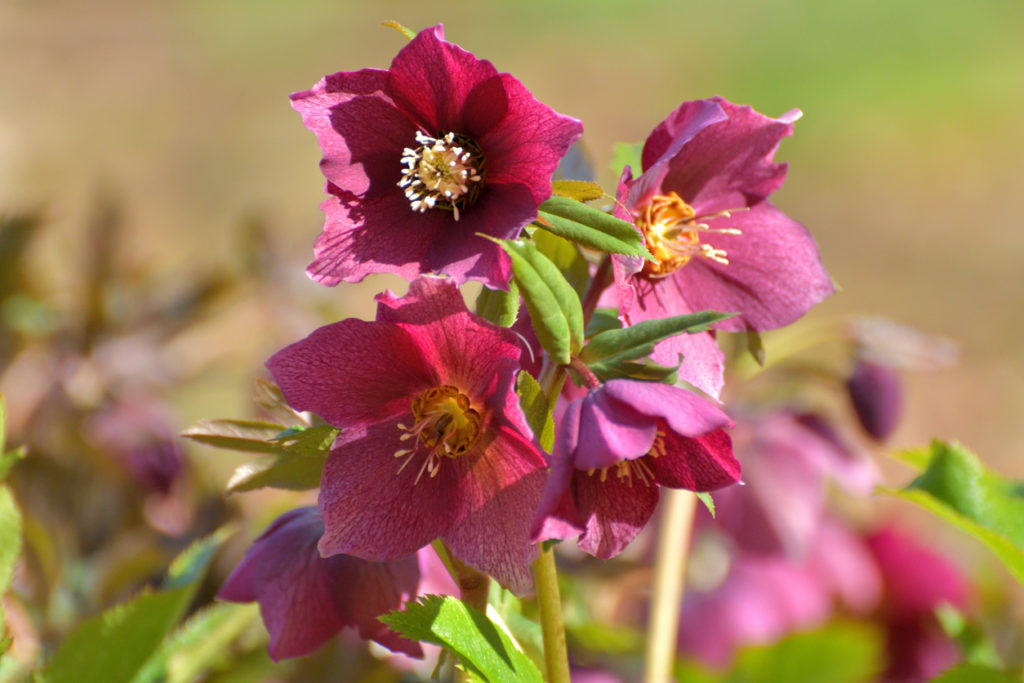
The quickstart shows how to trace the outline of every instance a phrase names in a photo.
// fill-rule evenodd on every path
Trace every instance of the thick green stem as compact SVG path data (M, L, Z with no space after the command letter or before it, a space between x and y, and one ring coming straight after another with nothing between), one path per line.
M486 613L490 587L490 576L465 564L452 554L440 539L436 539L432 545L453 578L460 590L460 600L483 613Z
M544 548L542 544L539 557L533 564L533 570L541 621L545 660L548 683L570 683L570 677L564 623L562 612L553 547Z
M694 492L663 487L661 491L663 508L658 540L653 591L646 652L646 666L644 683L665 683L672 680L672 671L675 658L679 619L679 612L684 590L688 553L697 499Z

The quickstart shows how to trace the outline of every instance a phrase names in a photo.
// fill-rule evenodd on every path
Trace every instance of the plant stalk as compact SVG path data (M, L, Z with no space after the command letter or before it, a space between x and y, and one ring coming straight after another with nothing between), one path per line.
M533 562L533 571L537 594L542 630L544 653L548 683L570 683L570 678L564 622L561 605L553 546L545 547L541 544L539 557Z
M661 491L663 510L658 540L650 619L648 629L644 683L666 683L673 680L672 674L676 651L680 608L683 597L689 547L697 501L696 495L690 491L663 487Z

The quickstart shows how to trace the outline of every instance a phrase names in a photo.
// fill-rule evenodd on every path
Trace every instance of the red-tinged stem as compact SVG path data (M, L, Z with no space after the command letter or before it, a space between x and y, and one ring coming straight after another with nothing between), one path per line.
M648 629L644 683L666 683L673 680L672 673L676 653L680 606L683 598L688 554L697 498L691 491L662 487L662 517L657 549L653 592L651 600L651 613Z
M600 262L581 303L584 316L584 326L589 322L596 308L599 298L604 291L614 280L612 268L611 256L606 254Z
M561 607L556 565L553 547L545 548L541 546L539 557L533 562L533 571L541 622L544 652L548 683L570 683L570 676L564 622Z

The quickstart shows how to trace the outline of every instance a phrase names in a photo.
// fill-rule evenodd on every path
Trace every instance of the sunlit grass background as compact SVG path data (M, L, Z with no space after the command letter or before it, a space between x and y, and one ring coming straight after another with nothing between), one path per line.
M184 281L243 248L238 225L254 215L266 221L293 283L286 296L332 302L338 312L367 315L382 279L325 293L301 276L321 224L319 150L288 104L288 93L309 87L326 72L385 66L406 40L379 22L392 18L416 30L443 21L449 38L518 77L540 100L585 122L585 141L608 187L612 179L607 167L614 141L638 141L680 101L719 94L773 116L798 106L806 114L779 153L792 164L786 185L774 201L811 229L842 292L813 315L860 313L885 316L958 341L963 352L957 368L909 378L908 418L894 440L897 445L919 444L932 435L961 439L1006 474L1024 475L1021 405L1024 401L1024 229L1024 125L1024 5L1018 0L821 2L817 0L696 2L566 2L466 3L209 0L147 3L53 0L0 0L0 212L41 209L52 227L29 255L56 302L73 302L76 254L97 195L110 196L122 207L130 233L121 256L141 269ZM186 419L246 413L250 380L269 353L301 332L238 312L223 312L231 320L192 340L198 346L220 345L231 358L178 398ZM3 386L14 411L19 387Z

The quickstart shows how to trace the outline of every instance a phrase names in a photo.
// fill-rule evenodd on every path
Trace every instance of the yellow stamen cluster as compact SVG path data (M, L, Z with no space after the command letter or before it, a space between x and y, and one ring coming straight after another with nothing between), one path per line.
M416 479L417 483L425 470L433 479L439 471L443 457L453 458L466 454L476 445L481 435L482 418L479 412L471 407L468 397L456 387L449 385L442 385L428 389L412 403L413 424L409 426L398 424L403 433L399 438L403 441L418 439L412 448L398 450L393 456L406 459L399 469L400 473L421 447L425 454L424 462Z
M654 480L654 476L645 461L647 457L656 458L666 455L666 449L664 441L665 433L658 429L650 451L642 457L632 460L625 460L599 470L590 468L587 472L590 477L599 472L599 480L603 483L607 481L609 470L614 469L616 477L621 480L625 479L628 486L632 488L634 475L644 486L650 486Z
M483 180L484 164L482 152L471 140L450 132L436 138L417 130L416 141L421 145L415 149L405 147L401 161L406 168L398 185L403 188L413 210L423 213L429 208L434 208L453 211L454 220L459 221L460 211L474 204Z
M642 231L646 246L657 262L645 261L642 273L650 277L664 277L676 271L687 263L696 255L725 265L729 263L726 252L700 241L701 236L707 234L723 234L740 235L740 231L733 228L712 228L708 224L697 221L730 216L730 211L723 211L713 215L698 218L694 209L673 192L667 195L655 195L652 200L635 219L635 224Z

